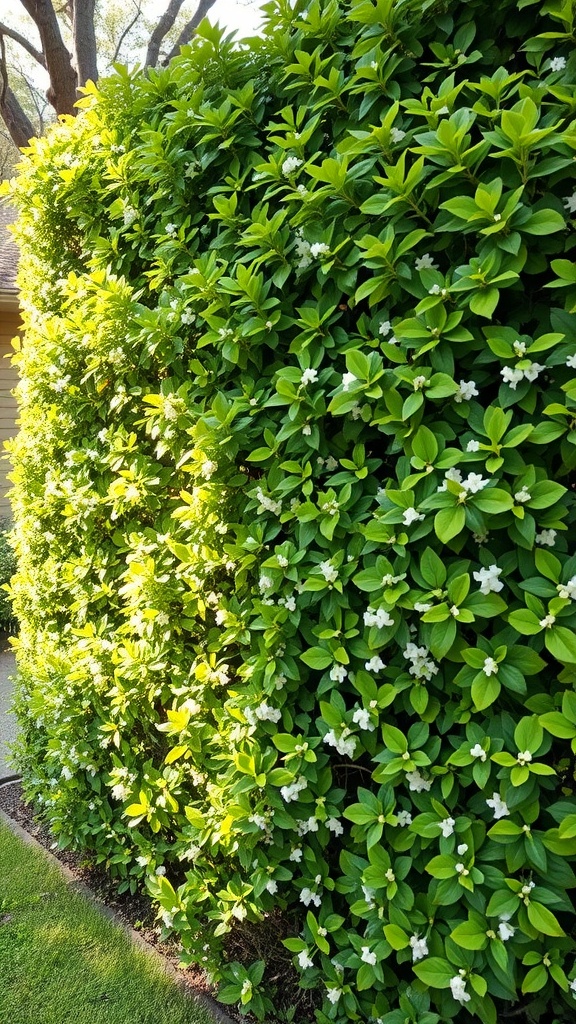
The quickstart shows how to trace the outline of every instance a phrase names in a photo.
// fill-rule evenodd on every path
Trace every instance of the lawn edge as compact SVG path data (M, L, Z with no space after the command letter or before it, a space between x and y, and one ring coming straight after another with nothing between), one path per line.
M81 895L90 902L93 907L122 930L136 947L143 951L160 965L165 974L171 977L182 991L215 1018L216 1024L236 1024L238 1023L225 1013L216 999L208 994L193 992L180 972L150 943L140 934L123 920L91 891L84 883L75 877L71 869L60 861L17 822L0 808L0 822L25 843L43 854L46 858L60 873L69 889L73 892Z

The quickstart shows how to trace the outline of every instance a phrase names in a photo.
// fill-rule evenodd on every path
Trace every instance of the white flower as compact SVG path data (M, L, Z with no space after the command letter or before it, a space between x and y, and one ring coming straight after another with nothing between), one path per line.
M269 511L276 515L280 514L282 510L282 506L280 501L275 501L271 498L265 495L264 494L261 487L256 488L256 497L259 503L258 512L265 511Z
M401 810L396 813L397 821L398 825L404 827L409 826L412 822L412 816L410 812L406 810Z
M482 747L480 743L476 743L470 750L469 752L472 757L478 757L482 762L486 762L487 755L486 751Z
M576 978L570 982L570 986L569 987L571 991L574 998L576 998Z
M434 284L430 290L429 288L429 294L432 295L437 295L441 294L441 289L439 284ZM463 399L459 398L461 399L456 398L457 401L461 401Z
M540 373L547 368L545 366L537 363L530 363L529 367L525 369L524 368L523 373L525 378L532 382L537 379L539 373Z
M526 342L516 339L513 344L514 351L518 358L520 358L524 356L526 352L527 347Z
M358 725L361 730L374 731L375 727L372 723L370 713L368 710L359 708L354 713L352 719L353 723Z
M436 111L437 116L449 114L449 110L448 106L444 105Z
M415 260L415 270L419 272L426 269L438 269L438 265L434 263L432 258L428 252L421 257Z
M303 371L301 378L301 386L305 386L312 383L316 382L318 378L318 371L312 368L308 368Z
M477 493L485 487L490 481L481 477L481 474L473 473L474 472L468 474L467 478L462 480L461 483L462 488L468 493L474 494Z
M417 792L429 791L432 784L432 780L427 780L422 777L417 769L406 773L405 778L409 785L409 789L412 791Z
M342 665L334 664L330 671L329 677L332 681L339 682L343 682L347 675L347 669Z
M473 576L476 581L480 583L480 592L485 595L491 592L498 592L502 590L504 585L498 578L503 571L494 564L486 568L482 568L478 571L473 571Z
M378 672L382 670L386 667L385 663L382 660L379 655L374 655L370 660L365 663L365 669L370 672Z
M218 467L217 463L210 460L206 460L203 464L200 471L202 476L206 479L209 480Z
M310 252L311 256L315 259L322 255L330 253L330 247L325 243L313 243L310 247Z
M507 919L503 914L500 918L500 922L498 926L498 933L500 938L503 942L507 941L512 938L515 932L515 928L511 926L507 923Z
M293 156L289 156L283 161L281 169L283 175L287 176L293 173L299 167L302 165L303 161L297 157Z
M171 222L166 224L165 229L166 234L170 236L174 236L177 232L178 228L176 224Z
M502 215L499 213L495 213L493 216L493 217L494 222L500 222L502 218Z
M408 669L409 673L418 678L424 678L428 681L439 672L438 666L429 658L429 651L427 647L419 647L413 643L409 642L406 647L403 653L405 658L412 663Z
M307 948L298 953L298 957L297 957L300 968L304 969L309 968L314 966L312 959L310 957Z
M410 945L412 949L412 957L414 962L424 958L429 955L429 952L426 939L424 938L420 938L417 933L410 937Z
M550 70L553 72L557 72L566 69L566 58L559 56L551 59L550 66Z
M538 544L553 547L555 543L555 538L557 531L550 529L545 529L535 535L535 542Z
M255 709L255 717L262 721L269 721L276 723L281 719L281 711L270 706L264 701Z
M516 390L518 383L522 380L524 375L522 370L518 370L510 367L505 366L500 372L504 382L507 383L512 390Z
M376 627L380 629L386 627L393 626L394 622L389 613L383 608L379 608L376 610L370 606L369 606L363 617L364 624L369 627Z
M520 766L524 766L532 761L532 754L528 749L522 752L518 752L517 757L517 761Z
M310 424L304 424L302 428L302 434L305 436L310 436L312 431Z
M563 203L569 213L576 213L576 191L570 196L564 197Z
M333 584L338 578L338 570L332 565L330 561L324 561L318 564L318 568L326 581Z
M514 494L514 500L518 503L524 503L530 501L532 496L524 485L519 491Z
M468 1002L471 998L470 994L466 992L465 987L466 983L464 977L459 974L450 979L450 986L453 998L462 1004Z
M344 829L342 825L338 819L334 817L329 817L325 823L327 828L336 836L342 835L344 833Z
M576 368L576 354L572 355L569 355L566 359L566 366L570 368ZM576 198L576 194L575 192L575 196Z
M413 380L413 387L414 391L421 390L427 382L426 376L422 375L417 375Z
M344 392L348 391L351 384L358 379L352 372L348 372L343 374L342 379L342 388Z
M277 893L278 887L277 883L274 879L269 879L266 884L266 889L269 893L273 895Z
M565 584L558 584L557 588L560 598L574 600L576 600L576 574Z
M415 522L422 521L426 517L422 514L419 514L414 507L409 507L403 511L403 521L404 525L408 526Z
M164 866L160 866L156 868L156 875L158 876L162 876L166 875L166 869Z
M317 907L321 905L321 899L320 895L309 888L305 886L300 893L300 901L307 907L312 903Z
M273 582L269 577L265 575L261 575L259 579L259 588L261 592L263 592L273 587Z
M324 737L324 741L329 745L334 746L339 754L352 758L355 754L356 742L356 738L351 735L351 730L346 727L338 738L333 730L329 730Z
M293 782L288 786L283 786L280 791L282 798L288 803L297 800L300 793L307 788L307 780L302 776Z
M478 451L480 447L480 443L476 440L469 440L466 447L466 451L472 453Z
M391 321L386 320L380 323L379 330L379 334L385 337L389 334L392 329Z
M361 946L361 960L366 963L370 965L375 966L377 961L376 953L370 950L369 946Z
M479 393L475 381L468 381L460 380L459 385L459 391L453 396L455 403L461 403L464 401L470 401L471 398L479 395Z
M441 830L444 838L448 838L450 836L454 834L454 830L455 820L451 817L447 817L438 823Z
M556 617L552 614L547 614L543 619L539 620L539 625L543 628L549 628L556 622Z
M406 133L400 129L393 127L390 133L391 140L393 143L397 143L401 141L405 138Z
M459 856L463 856L468 850L468 845L464 843L463 844L459 844L457 847L457 851L456 851Z
M462 471L455 467L451 467L445 472L442 484L438 486L437 491L447 491L447 482L451 481L462 485Z
M457 874L464 877L469 875L469 871L463 863L455 863L455 870Z
M434 606L430 603L426 602L415 602L414 606L414 610L420 614L424 614L430 610Z
M484 661L482 669L483 673L488 677L494 674L494 675L498 673L498 663L491 657L487 657Z
M498 819L502 817L506 816L510 813L506 804L501 798L497 792L493 792L492 798L486 800L488 807L492 808L494 813L494 819Z
M299 863L302 859L303 853L302 849L299 847L295 847L291 852L289 856L289 860L293 862Z

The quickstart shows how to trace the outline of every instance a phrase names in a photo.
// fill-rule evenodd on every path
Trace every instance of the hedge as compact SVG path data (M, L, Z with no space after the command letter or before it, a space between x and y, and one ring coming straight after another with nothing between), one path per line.
M301 980L300 1020L433 1024L473 1018L491 1024L510 1011L571 1021L576 997L575 887L576 557L573 553L576 399L574 230L574 41L571 0L367 0L278 1L268 5L265 37L239 45L209 23L168 68L146 74L122 70L85 94L78 119L66 119L29 147L15 182L26 337L19 356L21 432L12 446L18 573L11 589L20 621L18 707L25 788L62 844L87 849L128 889L145 883L188 962L202 962L221 985L220 998L261 1019L292 1019L280 1000L291 968ZM288 960L278 978L278 953L255 938L276 930Z

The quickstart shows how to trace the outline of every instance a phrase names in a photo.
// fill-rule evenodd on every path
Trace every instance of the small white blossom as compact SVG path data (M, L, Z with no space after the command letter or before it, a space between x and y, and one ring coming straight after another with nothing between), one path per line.
M352 384L358 379L354 374L350 372L345 372L342 377L342 390L346 393L349 389L351 384Z
M469 875L469 871L463 863L455 863L455 870L458 875L465 877Z
M334 817L329 817L325 823L327 828L336 836L342 835L344 833L344 829L342 825L338 819Z
M353 723L358 725L361 730L374 731L375 727L372 723L370 713L368 710L359 708L354 713L352 719Z
M417 272L427 269L438 269L438 265L435 264L432 258L428 252L421 257L415 260L415 268Z
M269 721L276 723L281 719L281 711L270 706L264 701L255 709L255 717L262 721Z
M487 657L484 662L482 669L483 673L488 677L497 674L499 667L497 662L491 657Z
M518 358L520 358L524 356L526 352L527 348L526 342L516 339L513 344L514 351Z
M469 750L470 756L480 758L481 762L485 762L487 757L487 753L483 748L480 743L477 743Z
M412 822L412 816L410 812L406 810L399 810L396 814L398 825L404 827L409 826Z
M550 65L550 70L553 72L557 72L566 69L566 58L562 56L551 58Z
M565 584L558 584L557 588L560 598L565 599L576 600L576 574Z
M308 368L303 371L301 378L301 386L306 386L317 381L318 377L318 371L312 368Z
M524 766L532 761L532 753L528 750L518 753L517 757L517 761L520 766Z
M468 381L460 380L459 385L459 391L453 396L455 403L461 403L464 401L470 401L472 397L478 396L479 392L474 381Z
M301 890L299 899L307 908L312 903L317 907L321 905L321 896L309 888L307 886Z
M346 668L342 665L335 664L331 669L329 676L332 681L339 682L343 682L346 678L348 673Z
M553 529L544 529L535 535L535 542L540 545L553 547L555 544L555 539L557 532Z
M338 570L332 565L330 561L324 561L318 564L318 568L326 581L333 584L338 578Z
M576 998L576 978L571 981L569 986L570 990L571 991L574 998Z
M500 818L509 815L509 810L506 803L501 798L497 792L493 792L492 798L486 799L488 807L492 808L494 813L494 819L498 820Z
M576 213L576 191L570 196L564 197L563 204L569 213Z
M391 140L393 143L397 143L403 140L406 134L403 130L393 127L390 133Z
M425 517L423 514L419 514L414 507L409 507L403 511L403 521L404 525L408 526L415 522L423 521Z
M342 990L336 987L328 987L326 993L326 997L333 1005L337 1003L342 993Z
M576 354L572 354L574 355L569 355L566 359L566 366L570 368L576 368Z
M418 934L415 934L410 937L410 944L412 951L412 957L414 963L424 958L429 955L429 952L426 939L418 937Z
M522 370L518 370L510 367L505 366L500 372L504 382L507 383L512 390L516 390L518 383L522 380L524 375Z
M361 960L366 963L370 965L375 966L377 961L376 953L370 950L369 946L362 946L361 951Z
M469 993L467 993L465 987L466 983L464 977L459 974L450 979L450 986L453 998L457 1001L463 1004L470 1001L471 997Z
M476 440L472 439L467 442L466 451L472 453L478 451L480 447L480 443Z
M415 602L414 606L414 610L420 614L424 614L430 610L433 606L432 603L426 602Z
M374 655L370 660L365 663L365 669L370 672L378 672L382 670L386 667L385 663L382 660L379 655Z
M504 585L498 578L503 571L494 564L486 568L482 568L478 571L473 571L473 576L476 581L480 583L480 592L485 595L491 592L498 592L502 590Z
M459 856L463 856L468 850L468 845L464 843L463 844L459 844L457 847L457 851L456 851Z
M444 838L448 838L450 836L454 834L454 830L455 820L451 817L447 817L438 823L441 831Z
M486 479L482 478L481 474L471 472L466 478L461 481L462 488L468 493L473 494L477 493L490 483L488 478Z
M543 628L551 628L556 621L556 617L552 614L547 614L543 619L539 620L539 625Z
M289 156L283 161L281 169L283 175L288 176L296 171L298 167L302 166L303 161L297 157L293 156Z
M451 481L462 485L462 471L455 467L451 467L445 472L442 484L438 486L437 491L447 491L447 482Z
M501 916L499 925L498 926L498 933L500 938L503 942L507 941L512 938L515 933L515 928L509 925L504 917L505 916Z
M414 391L420 390L426 385L427 381L426 377L423 375L417 375L413 380L413 387Z
M177 233L178 228L175 223L170 222L166 224L165 229L166 234L172 237Z
M418 770L416 769L410 772L407 772L405 777L411 791L418 792L429 791L433 782L423 778Z
M308 950L304 949L298 953L298 957L297 957L300 968L305 969L309 968L314 966L312 959L310 958Z
M386 627L393 626L394 624L393 620L388 612L383 608L375 609L369 606L363 617L364 624L369 627L376 627L380 629Z
M525 503L531 500L531 494L524 485L519 491L514 494L514 500L518 503Z
M384 320L386 321L381 322L379 328L379 334L385 337L391 332L392 328L391 322L388 320Z
M322 255L328 254L330 251L330 247L325 243L312 243L310 247L310 252L311 256L315 259Z
M266 882L266 890L272 895L276 894L278 889L278 885L276 881L271 879Z
M324 737L324 742L331 746L335 747L338 753L343 756L354 757L356 746L356 738L351 735L351 730L346 727L338 738L333 730L329 730Z
M299 863L302 859L303 853L302 849L299 847L295 847L291 852L289 856L289 860L293 862Z

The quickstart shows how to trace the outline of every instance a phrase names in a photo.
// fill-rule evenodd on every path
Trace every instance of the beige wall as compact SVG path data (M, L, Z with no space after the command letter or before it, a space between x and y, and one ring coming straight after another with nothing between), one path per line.
M20 317L15 309L0 308L0 517L11 517L10 506L6 495L10 486L7 476L11 468L2 449L3 442L15 434L16 402L11 392L17 383L17 376L15 368L10 363L9 354L13 351L11 341L18 331L20 326Z

